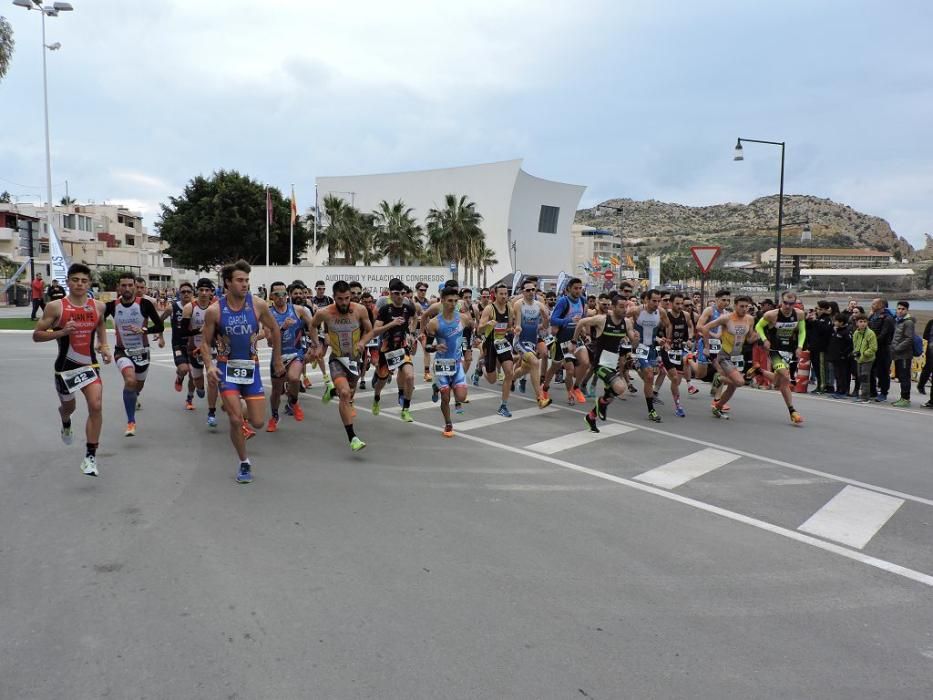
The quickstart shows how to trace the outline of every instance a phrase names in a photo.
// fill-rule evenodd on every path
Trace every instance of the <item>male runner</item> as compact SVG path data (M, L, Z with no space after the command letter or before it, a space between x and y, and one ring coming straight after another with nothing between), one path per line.
M536 283L530 279L523 282L521 297L514 302L512 308L512 317L518 324L515 346L515 361L520 363L513 380L517 379L523 392L526 373L530 376L533 390L541 409L551 405L552 400L542 394L540 384L540 356L546 353L546 343L544 339L548 335L550 312L543 303L535 298L537 287Z
M465 329L472 328L474 321L466 311L456 309L461 292L454 286L441 289L442 312L428 322L425 329L429 347L433 347L435 352L434 367L434 380L439 388L441 399L441 410L445 423L443 436L449 438L454 436L450 410L450 394L454 394L456 404L460 405L466 400L467 392L466 376L462 361Z
M580 339L584 333L595 330L596 336L594 348L595 354L596 376L602 381L604 388L603 396L597 399L596 405L586 414L585 420L591 432L598 433L597 418L606 421L608 405L617 397L625 398L627 389L625 380L620 372L621 353L620 348L623 339L633 343L637 337L628 325L628 301L620 295L613 297L608 313L589 317L581 320L577 325L574 334L574 339Z
M659 363L657 341L664 334L669 333L669 321L666 312L660 308L661 291L652 289L644 293L643 305L630 305L626 315L634 321L634 329L640 339L634 354L637 368L643 380L643 388L648 409L648 419L659 424L662 419L654 407L654 375Z
M266 331L266 340L270 341L269 335L276 332L280 333L281 351L281 360L285 371L281 374L277 373L274 367L270 367L272 386L270 401L271 415L266 428L267 432L276 432L278 428L280 399L283 393L287 393L287 402L290 414L299 422L304 421L304 414L298 400L301 376L305 354L302 350L302 340L305 328L310 328L311 314L304 306L294 306L289 300L289 293L284 282L276 281L269 287L272 305L269 309L277 325L277 331Z
M366 309L362 306L351 302L348 282L340 280L333 284L334 303L316 311L311 322L311 328L323 327L327 335L327 342L331 350L328 366L333 384L324 391L323 402L328 403L336 392L339 397L339 412L352 450L357 452L367 445L355 434L353 423L353 398L359 377L359 360L373 334ZM309 345L308 358L315 355L323 365L326 346L313 340Z
M421 322L421 317L428 309L431 305L431 301L425 296L429 286L423 282L417 282L415 289L415 295L411 300L414 304L417 310L418 315L417 324L417 331L421 332L421 342L423 348L425 341L423 328L427 324ZM430 353L424 349L423 358L423 377L425 382L432 381L431 372Z
M361 283L357 280L353 280L349 282L351 302L359 304L361 300L363 292L363 287Z
M589 364L586 348L581 344L577 344L572 341L577 323L586 316L585 301L582 296L583 290L582 279L572 278L567 282L566 295L558 299L551 313L550 324L558 329L555 350L562 360L553 362L549 369L542 389L547 395L550 382L558 368L563 365L565 372L565 384L567 388L568 403L572 405L576 403L585 404L586 400L581 388L581 384L589 369Z
M721 331L718 327L713 329L708 338L702 336L697 340L696 355L696 360L691 366L692 373L697 379L713 381L712 392L715 400L715 392L719 387L720 382L715 377L716 371L714 361L720 351L721 343ZM706 325L716 320L726 312L731 303L731 292L727 289L720 289L715 294L715 302L703 309L694 327L699 331L700 325ZM695 388L688 384L688 392L692 394L699 392ZM720 405L721 410L728 412L729 408L727 405Z
M366 378L369 368L378 366L379 358L379 349L381 345L381 338L376 334L367 344L367 351L363 355L361 367L361 377L359 385L361 390L366 391ZM371 323L375 326L376 318L376 301L371 292L367 291L362 292L361 299L361 303L366 309Z
M256 431L265 424L265 405L256 344L264 328L270 331L269 341L272 346L272 367L276 375L285 374L281 356L281 340L277 325L266 302L249 292L250 265L244 259L222 267L222 278L227 292L206 310L201 338L201 358L210 383L218 385L229 421L230 437L239 460L236 483L247 484L252 482L252 466L246 450L246 441L249 433L255 434L253 430L248 430L247 421ZM212 363L211 352L215 342L217 347L217 364ZM246 400L246 419L244 419L241 398Z
M137 297L136 279L131 273L123 273L118 280L119 298L106 303L105 317L112 315L115 333L114 360L124 379L123 400L127 418L126 437L136 436L136 419L137 399L144 386L150 364L149 334L163 335L164 323L151 298L147 296ZM152 325L146 326L147 321Z
M502 401L496 413L507 418L512 416L507 406L513 373L512 348L512 333L514 325L508 300L509 288L504 283L495 287L495 299L483 311L477 332L485 337L483 345L483 364L487 383L494 384L497 379L497 364L503 372L502 391ZM478 383L474 378L474 384Z
M185 304L191 303L194 293L194 289L190 282L184 281L179 285L176 298L172 300L170 304L161 315L162 321L170 317L172 355L176 370L176 376L174 386L176 392L181 392L183 388L185 377L188 376L188 392L185 407L193 410L192 404L195 387L194 380L190 373L190 368L187 341L183 336L181 327Z
M387 385L393 375L397 372L396 381L397 386L402 395L401 419L406 422L414 422L410 412L411 401L414 389L414 372L410 349L410 335L413 331L418 312L414 304L403 297L404 284L399 280L392 280L389 287L390 301L378 310L375 324L372 333L382 337L373 386L374 392L372 411L373 415L379 415L382 389Z
M187 353L191 375L200 398L204 397L205 384L204 379L204 366L201 355L202 335L205 314L214 302L215 287L212 281L207 277L197 280L196 298L185 305L181 322L181 335L187 344ZM207 424L212 429L217 427L216 411L218 395L218 388L215 383L209 382L207 388L208 407ZM189 395L186 405L187 410L194 410L193 396ZM212 348L212 359L216 354Z
M791 381L791 376L797 371L794 366L801 355L806 341L806 325L804 312L796 308L797 296L794 291L786 291L782 294L780 307L764 313L754 328L760 342L769 353L771 368L770 372L757 367L755 374L759 373L777 387L784 399L792 424L799 425L803 423L803 416L793 407Z
M111 362L104 319L105 305L88 297L91 280L91 268L75 262L69 268L67 274L69 292L66 297L48 303L31 336L34 342L46 342L54 340L58 341L58 353L54 365L56 390L60 401L61 439L67 446L73 443L71 416L76 409L75 393L81 391L85 397L88 413L85 430L86 440L86 454L81 465L82 473L89 476L99 476L96 456L102 425L102 386L95 350L100 353L105 365Z
M154 307L158 309L158 302L156 298L148 293L148 286L145 278L138 276L134 276L134 283L136 295L137 299L145 298L149 300ZM159 348L163 348L165 344L163 334L159 332L157 340Z
M685 377L689 382L690 374L689 364L685 361L689 343L694 337L694 328L692 320L688 314L683 310L684 296L681 292L674 292L670 297L669 308L667 312L669 323L666 337L661 340L663 344L660 351L660 356L664 371L670 380L670 389L674 404L676 417L685 417L686 413L681 403L680 390L681 378ZM655 388L660 388L656 383Z
M720 329L720 349L715 359L712 360L713 365L720 375L725 388L721 396L712 402L712 414L717 418L729 418L728 414L723 411L722 406L726 404L738 387L745 385L743 346L746 337L754 333L753 327L754 318L747 313L752 301L750 297L742 296L735 298L734 312L721 314L714 320L699 327L705 343L710 339L711 332Z

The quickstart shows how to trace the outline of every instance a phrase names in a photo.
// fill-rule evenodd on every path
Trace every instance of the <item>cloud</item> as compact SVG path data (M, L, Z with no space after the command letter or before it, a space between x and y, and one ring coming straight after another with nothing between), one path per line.
M123 184L127 182L146 189L154 189L162 192L172 189L170 184L165 180L157 176L138 171L123 169L111 169L110 176L113 181Z

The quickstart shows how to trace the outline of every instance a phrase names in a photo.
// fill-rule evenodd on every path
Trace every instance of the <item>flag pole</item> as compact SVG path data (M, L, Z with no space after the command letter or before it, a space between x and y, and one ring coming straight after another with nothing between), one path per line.
M316 265L317 263L317 243L318 229L319 213L318 190L318 186L315 182L315 196L313 238L313 259Z
M270 222L270 215L270 191L268 187L266 189L266 213L265 220L266 224L265 233L266 250L265 263L267 267L270 265L269 230Z
M290 237L289 260L289 266L293 266L294 251L294 228L296 213L295 195L294 188L294 183L292 183L291 190L291 203L290 208L291 212L290 219Z

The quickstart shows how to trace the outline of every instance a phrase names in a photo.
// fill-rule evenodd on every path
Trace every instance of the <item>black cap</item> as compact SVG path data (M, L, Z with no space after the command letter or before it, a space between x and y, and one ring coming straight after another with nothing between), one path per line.
M200 278L196 284L196 288L208 288L214 291L215 287L214 282L208 278Z

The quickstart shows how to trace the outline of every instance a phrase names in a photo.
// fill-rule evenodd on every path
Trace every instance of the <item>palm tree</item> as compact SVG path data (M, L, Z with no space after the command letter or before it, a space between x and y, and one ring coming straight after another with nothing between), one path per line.
M400 200L391 205L384 199L377 210L373 212L374 221L377 231L375 243L381 254L389 259L390 263L404 265L408 264L413 260L421 258L423 254L422 229L416 222L412 215L413 209L408 207Z
M359 238L361 246L360 251L364 265L369 266L374 264L384 257L384 253L380 249L378 242L379 230L376 223L374 214L364 214L357 212L357 220L356 224L359 234Z
M483 218L475 209L475 203L468 201L466 197L448 193L445 197L445 206L441 209L431 209L426 217L428 241L433 253L443 262L447 260L454 261L457 266L458 277L461 262L472 261L470 254L477 244L475 239L484 240L484 235L480 226Z
M487 279L487 271L499 263L499 261L495 258L495 251L485 246L480 257L479 263L482 269L483 285L484 287L488 286Z
M8 20L4 17L0 16L0 80L4 77L7 72L12 56L15 44L12 27Z
M318 239L317 250L327 247L328 255L328 265L333 265L336 258L341 252L345 265L355 265L356 260L364 249L365 243L359 212L342 198L333 195L329 195L324 198L324 210L327 223Z

